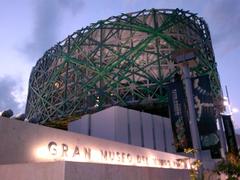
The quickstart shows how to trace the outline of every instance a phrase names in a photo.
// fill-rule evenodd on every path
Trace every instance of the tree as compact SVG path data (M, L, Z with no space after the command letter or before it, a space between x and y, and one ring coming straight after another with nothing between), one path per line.
M228 180L238 180L239 177L240 179L240 156L230 152L226 154L226 159L223 160L218 163L216 171L219 174L223 173L227 175L228 176Z

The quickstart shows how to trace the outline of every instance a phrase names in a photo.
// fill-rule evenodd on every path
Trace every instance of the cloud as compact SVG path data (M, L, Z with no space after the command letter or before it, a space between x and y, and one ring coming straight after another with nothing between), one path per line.
M83 6L83 1L81 0L45 0L41 0L37 1L33 1L37 4L34 4L34 26L31 39L30 41L26 43L23 49L24 54L26 54L29 60L34 61L35 61L41 57L45 51L54 45L58 40L59 42L58 37L60 30L61 23L65 12L69 12L75 15L79 12Z
M63 9L69 10L73 15L74 15L78 14L80 10L81 10L84 5L84 2L81 0L58 0Z
M239 41L240 37L240 5L240 1L238 0L212 0L207 3L204 13L212 31L212 38L216 46L222 49L223 51L224 52L232 50L239 47L240 45Z
M17 100L16 99L15 94L17 87L17 81L12 79L11 77L7 76L0 78L0 111L2 111L8 109L12 109L14 113L16 113L23 112L23 108L24 108L22 103Z

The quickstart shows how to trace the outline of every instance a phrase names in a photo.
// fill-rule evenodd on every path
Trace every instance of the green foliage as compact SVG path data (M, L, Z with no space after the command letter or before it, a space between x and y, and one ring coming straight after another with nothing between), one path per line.
M64 118L56 119L53 121L46 121L43 125L48 127L60 129L65 130L67 130L68 124L69 123L75 120L80 119L80 116L76 115L71 115L73 116L69 116Z
M199 170L202 164L200 160L196 160L191 163L190 176L191 180L197 180L199 176ZM196 149L192 148L185 148L184 151L184 153L189 154L189 153L194 155L197 151Z
M223 160L218 163L216 171L218 174L223 173L227 175L228 176L228 180L238 180L236 179L240 178L240 156L232 153L227 153L226 158L226 160Z

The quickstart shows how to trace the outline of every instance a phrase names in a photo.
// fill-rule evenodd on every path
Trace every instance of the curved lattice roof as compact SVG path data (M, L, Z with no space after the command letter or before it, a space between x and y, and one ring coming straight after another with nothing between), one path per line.
M114 105L119 105L153 112L158 112L166 110L168 103L166 89L166 85L170 82L174 81L174 76L181 74L180 69L174 64L173 57L174 52L183 49L194 49L197 59L198 64L191 71L193 76L198 76L208 74L210 77L213 94L217 97L221 92L219 80L211 42L210 34L206 22L201 18L190 12L177 9L173 10L167 9L152 9L131 13L125 13L118 16L111 17L105 20L101 20L77 31L47 51L38 61L31 74L29 82L29 91L26 109L28 119L36 119L42 123L48 120L52 120L75 114L83 114L89 112L93 112Z

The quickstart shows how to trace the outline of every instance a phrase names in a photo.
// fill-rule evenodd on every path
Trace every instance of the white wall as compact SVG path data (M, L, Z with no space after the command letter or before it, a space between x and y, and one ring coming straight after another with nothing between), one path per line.
M89 122L91 122L91 128L90 126L91 136L117 141L143 147L164 151L169 152L176 152L174 142L171 123L170 119L155 115L130 109L125 108L117 106L114 106L109 108L93 114L84 116L79 120L69 123L68 130L70 131L88 135L87 131Z

